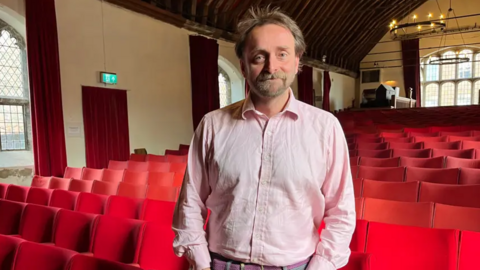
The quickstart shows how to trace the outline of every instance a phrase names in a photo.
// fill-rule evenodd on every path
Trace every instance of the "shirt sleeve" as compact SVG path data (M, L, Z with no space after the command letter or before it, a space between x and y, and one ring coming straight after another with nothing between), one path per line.
M350 168L348 149L344 133L337 119L335 119L332 124L328 132L326 143L327 153L328 156L327 161L326 178L322 187L322 192L325 198L325 213L324 217L325 229L321 230L320 241L317 246L316 251L309 264L307 270L333 270L346 266L351 252L349 248L356 221L355 204L355 199L353 189L353 183Z
M179 197L176 206L174 214L172 228L175 233L175 237L173 245L175 254L180 257L185 255L192 266L194 270L201 270L210 267L211 260L205 233L204 229L204 225L207 214L207 210L205 202L211 191L208 181L208 169L209 147L211 139L211 130L205 117L204 117L196 130L190 145L187 164L187 168Z

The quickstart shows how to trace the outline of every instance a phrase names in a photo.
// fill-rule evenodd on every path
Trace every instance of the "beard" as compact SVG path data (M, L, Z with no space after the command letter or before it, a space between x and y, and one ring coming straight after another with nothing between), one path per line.
M257 94L262 97L268 98L272 98L277 97L281 95L288 89L289 89L293 81L295 74L288 74L281 71L272 74L266 73L260 73L254 82L249 84L254 88L252 90Z

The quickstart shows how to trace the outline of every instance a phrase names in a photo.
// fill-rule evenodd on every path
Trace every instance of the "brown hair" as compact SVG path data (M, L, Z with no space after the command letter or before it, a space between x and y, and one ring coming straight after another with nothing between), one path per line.
M270 24L276 24L290 30L295 40L295 52L298 57L302 56L306 49L306 44L301 30L294 20L284 13L278 8L270 8L269 6L265 8L250 8L247 16L237 24L237 29L238 39L235 45L235 51L238 58L242 58L246 40L249 34L255 27Z

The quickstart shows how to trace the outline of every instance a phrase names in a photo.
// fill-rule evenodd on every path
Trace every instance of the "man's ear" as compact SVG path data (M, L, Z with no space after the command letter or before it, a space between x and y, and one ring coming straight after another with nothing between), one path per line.
M299 71L300 60L300 56L296 55L298 56L295 56L295 65L296 73L294 74L298 75Z
M245 79L246 77L246 65L243 59L240 59L240 63L242 75L244 76Z

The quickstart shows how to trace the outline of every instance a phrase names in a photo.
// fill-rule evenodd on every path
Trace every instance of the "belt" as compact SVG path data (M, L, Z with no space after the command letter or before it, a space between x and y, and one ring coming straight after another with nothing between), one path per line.
M243 263L235 261L230 260L219 255L211 252L212 260L213 258L212 265L212 270L292 270L300 267L305 266L310 262L310 258L292 265L284 267L267 266L263 266L255 264L247 263Z

